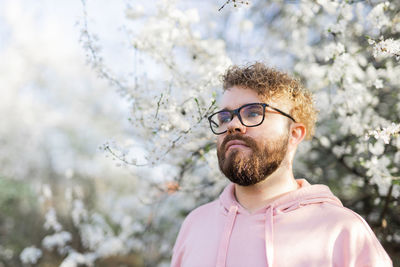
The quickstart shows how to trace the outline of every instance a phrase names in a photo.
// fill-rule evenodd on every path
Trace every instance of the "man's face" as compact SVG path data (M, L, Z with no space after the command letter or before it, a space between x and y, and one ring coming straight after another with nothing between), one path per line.
M289 134L288 118L278 114L270 112L267 107L264 120L261 125L254 127L247 127L242 125L236 115L229 123L227 132L217 136L217 151L219 166L224 175L234 183L245 186L252 185L262 181L274 172L280 165L286 156ZM236 109L248 103L262 103L264 102L255 91L238 87L232 87L224 93L221 102L221 108L231 110ZM268 104L288 112L288 109L278 103L269 101Z

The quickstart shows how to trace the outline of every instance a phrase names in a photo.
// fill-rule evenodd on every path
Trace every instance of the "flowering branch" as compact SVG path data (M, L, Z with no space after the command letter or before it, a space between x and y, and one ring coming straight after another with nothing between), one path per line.
M87 62L91 64L92 68L96 70L99 76L109 81L111 85L115 86L120 94L125 95L127 91L127 87L120 82L124 79L114 77L111 75L109 70L103 65L102 61L103 61L102 57L97 54L100 48L96 46L95 42L98 38L90 33L88 27L88 18L86 4L86 0L81 0L82 5L83 15L82 19L83 23L81 31L80 42L85 50L90 52L86 54Z

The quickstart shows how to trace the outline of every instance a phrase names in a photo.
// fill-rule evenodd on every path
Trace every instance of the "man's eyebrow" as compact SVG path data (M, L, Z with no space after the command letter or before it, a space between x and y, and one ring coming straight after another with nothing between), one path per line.
M219 110L234 110L234 108L233 108L228 105L228 106L221 107L220 105Z
M228 111L233 110L227 107L223 107L225 108L219 108L218 111Z

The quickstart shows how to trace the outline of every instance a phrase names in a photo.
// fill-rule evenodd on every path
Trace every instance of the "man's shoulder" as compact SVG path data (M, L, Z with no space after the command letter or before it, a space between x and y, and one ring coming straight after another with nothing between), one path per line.
M182 230L184 231L194 227L196 227L210 221L217 216L218 213L220 208L220 204L218 199L215 200L210 202L209 202L197 207L188 214L183 221L181 228L181 232Z
M336 233L335 242L335 248L346 248L355 251L355 254L360 255L358 260L366 264L372 264L370 266L393 266L390 259L382 246L371 228L363 217L351 209L341 206L337 206L326 204L330 206L327 210L330 215L326 215L326 221L331 221L331 225L329 227L331 233Z
M319 208L320 210L315 214L331 227L341 232L347 232L363 234L374 235L372 230L368 224L363 217L354 211L350 209L343 206L334 205L329 203L323 203Z
M220 206L220 204L219 199L215 199L215 200L204 204L199 206L190 212L187 216L185 220L194 220L198 221L200 218L200 220L205 219L207 219L203 217L215 214L219 210Z

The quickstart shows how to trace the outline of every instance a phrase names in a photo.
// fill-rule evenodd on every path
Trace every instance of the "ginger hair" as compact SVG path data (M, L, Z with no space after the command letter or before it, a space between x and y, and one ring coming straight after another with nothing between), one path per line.
M273 99L281 99L284 101L289 101L291 108L289 114L298 122L303 124L306 129L306 139L311 139L315 131L315 125L317 118L317 111L314 106L313 97L312 93L302 85L302 83L297 79L293 78L286 73L268 67L264 64L259 62L254 63L254 64L243 66L234 65L229 68L222 77L224 91L228 90L234 86L238 86L256 91L263 99L267 101Z

